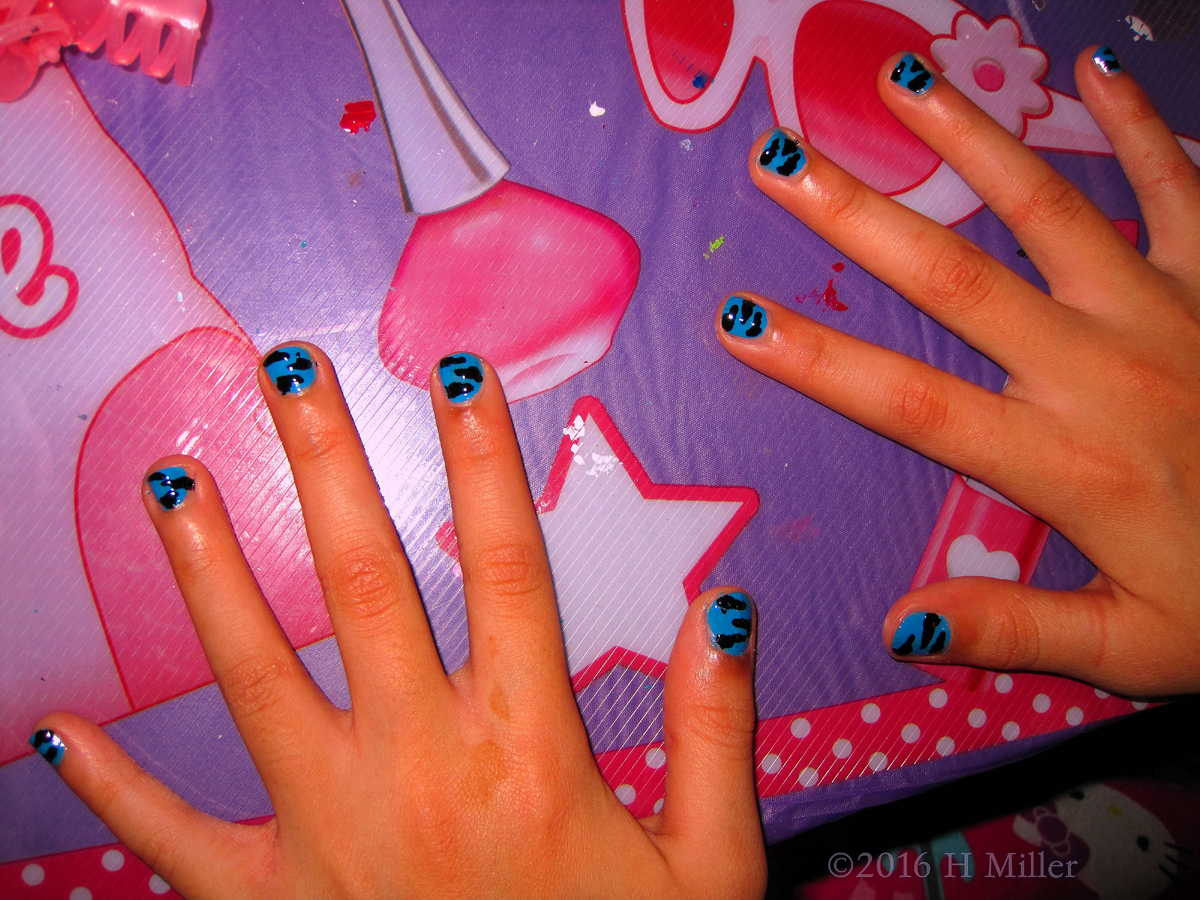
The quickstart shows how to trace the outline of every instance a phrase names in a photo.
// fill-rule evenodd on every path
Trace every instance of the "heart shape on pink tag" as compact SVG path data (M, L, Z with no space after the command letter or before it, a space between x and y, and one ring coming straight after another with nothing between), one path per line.
M1020 581L1020 564L1014 555L1008 551L1000 550L989 552L983 542L973 535L966 534L957 538L950 544L946 556L947 569L950 577L978 576L1013 581Z

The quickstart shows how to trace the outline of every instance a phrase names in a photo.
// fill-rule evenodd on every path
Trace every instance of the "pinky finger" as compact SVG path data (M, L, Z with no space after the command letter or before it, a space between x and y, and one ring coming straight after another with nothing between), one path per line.
M30 743L55 768L66 783L133 853L183 896L195 899L263 896L249 879L266 870L264 863L274 832L274 825L250 827L229 823L198 811L139 766L112 738L90 721L69 713L52 713L39 722Z

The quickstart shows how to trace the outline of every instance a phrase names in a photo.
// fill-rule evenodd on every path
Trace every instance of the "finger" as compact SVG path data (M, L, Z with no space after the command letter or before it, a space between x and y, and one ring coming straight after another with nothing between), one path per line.
M901 598L887 615L884 625L885 643L897 659L927 663L946 663L1004 670L1029 670L1066 675L1123 695L1140 696L1145 692L1182 693L1200 689L1196 676L1170 661L1196 658L1200 648L1195 626L1183 627L1144 602L1117 594L1100 578L1081 591L1057 592L999 579L963 577L928 585Z
M1015 376L1039 361L1049 365L1059 358L1065 319L1063 308L966 239L870 188L803 142L793 133L777 129L756 141L750 159L751 176L760 189L827 241ZM802 157L805 162L793 170L792 163Z
M179 893L190 898L246 898L267 896L259 875L268 871L272 825L253 827L231 824L199 812L136 764L109 736L89 721L68 713L55 713L41 719L30 742L40 741L42 755L49 759L65 782L127 847Z
M550 696L572 704L561 628L545 545L501 385L494 369L471 353L461 352L444 357L431 375L431 396L445 462L464 584L470 646L469 669L495 708L522 697L544 704Z
M1139 202L1150 240L1152 261L1169 270L1196 263L1196 249L1200 244L1200 171L1184 150L1135 79L1127 73L1109 48L1093 46L1081 53L1076 62L1075 79L1083 102L1112 145Z
M332 709L300 662L261 593L239 545L216 485L207 469L191 457L173 456L156 461L143 482L142 500L163 545L207 659L236 724L272 798L286 796L279 786L297 771L294 746L319 747L321 729L329 725Z
M402 544L383 500L330 361L324 353L311 344L295 343L269 352L259 370L260 385L292 469L317 572L335 632L355 710L361 712L372 704L382 704L394 717L393 699L402 694L412 702L408 709L433 709L448 686Z
M1119 302L1120 287L1131 284L1141 272L1141 257L1102 212L1073 185L1010 132L964 96L946 77L934 74L921 92L915 92L906 74L916 67L932 71L932 64L911 54L894 56L879 73L878 88L885 105L953 168L1011 231L1050 286L1056 298L1074 307L1096 311ZM1129 277L1114 284L1114 274L1122 262L1129 263Z
M1001 491L1017 490L1023 469L1005 463L1023 451L1029 408L1023 402L990 392L919 361L840 332L754 294L745 292L727 299L718 313L717 334L724 347L740 361L877 432L957 470L993 484ZM753 337L741 321L754 322L759 313L745 308L747 302L761 311L761 334Z
M763 841L755 792L754 737L756 717L753 685L757 616L752 598L737 588L726 587L709 590L692 602L675 641L665 678L664 709L664 747L667 767L664 803L658 825L660 835L674 871L691 873L707 883L750 884L761 897L765 873ZM712 870L716 860L738 874L736 878ZM714 857L712 847L722 847L722 853Z

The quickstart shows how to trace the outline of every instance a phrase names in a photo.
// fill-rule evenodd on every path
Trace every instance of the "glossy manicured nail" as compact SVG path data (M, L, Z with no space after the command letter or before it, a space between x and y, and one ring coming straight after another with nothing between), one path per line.
M164 510L172 510L179 506L195 488L195 483L184 468L176 466L170 466L154 472L147 477L147 481L152 493L159 504Z
M776 129L769 137L759 157L758 163L761 168L779 175L792 176L805 165L806 157L798 143L784 131Z
M740 656L745 653L749 645L753 616L753 602L749 596L742 592L733 592L719 595L712 603L707 612L707 622L712 646L732 656Z
M30 738L29 743L42 757L56 767L60 764L65 755L67 748L63 741L53 732L49 730L43 729L35 732Z
M463 352L444 357L439 362L439 376L447 397L451 402L460 403L468 401L478 393L482 386L484 376L482 361L475 355Z
M890 80L918 95L922 94L929 89L933 81L933 74L912 54L906 54L897 64L890 76Z
M721 324L724 331L736 337L745 338L757 338L763 334L767 325L767 312L761 306L745 298L733 296L726 301L721 318Z
M303 347L294 346L278 348L263 359L264 368L275 384L280 393L284 395L300 393L314 383L316 376L316 366L310 353Z
M1095 64L1104 74L1109 75L1120 73L1123 70L1121 64L1114 52L1109 46L1102 46L1093 54L1092 59Z
M948 622L942 617L934 613L922 612L913 612L904 618L895 632L892 643L892 652L900 656L924 656L945 652L950 640L950 630Z

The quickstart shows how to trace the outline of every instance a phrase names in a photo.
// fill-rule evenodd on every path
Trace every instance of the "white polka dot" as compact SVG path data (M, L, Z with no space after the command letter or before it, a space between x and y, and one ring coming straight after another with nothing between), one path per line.
M664 798L659 798L655 803L653 807L653 813L660 813L664 805Z
M997 692L1005 694L1011 691L1013 686L1013 680L1011 676L1005 673L997 675L994 682L994 687Z
M1147 708L1149 704L1143 701L1132 701L1132 705L1135 710L1143 710Z
M125 860L124 856L119 849L110 849L103 854L101 861L102 867L108 871L114 872L119 870L123 867Z
M1069 709L1066 713L1066 721L1071 726L1076 726L1082 723L1084 718L1083 712L1080 707L1074 706Z
M930 705L935 708L941 708L945 706L948 701L948 696L945 690L940 688L935 688L929 693L928 698Z
M1001 731L1002 737L1007 741L1012 741L1019 737L1020 733L1020 726L1015 721L1009 721L1004 724Z
M803 787L810 787L816 784L819 780L819 772L814 768L808 767L801 770L796 781Z
M915 742L919 739L921 732L919 727L914 723L907 723L901 731L901 737L903 741L910 744Z
M1111 696L1109 693L1097 688L1093 690L1097 697L1101 699L1106 699Z
M164 894L171 890L170 886L166 881L156 874L151 876L149 883L150 891L156 894Z
M92 900L92 892L85 887L76 887L70 891L69 900Z
M1033 709L1039 714L1047 712L1051 706L1051 700L1048 695L1041 693L1034 698L1032 703Z
M842 738L834 742L831 749L834 756L840 759L844 759L850 756L853 750L852 744L849 740Z
M22 871L22 879L27 886L36 886L42 883L45 878L45 871L39 864L28 864Z
M616 788L614 792L618 800L627 806L633 802L636 797L636 790L631 784L621 784Z
M954 740L948 736L944 736L937 741L936 748L937 753L944 757L954 752L955 746Z
M799 717L792 720L790 726L790 730L793 736L798 739L804 739L811 733L811 725L808 720L802 717Z
M763 758L760 764L762 771L769 775L777 774L782 768L782 760L778 754L768 753Z
M887 767L888 759L884 753L880 752L876 752L871 755L868 761L868 767L874 772L878 772Z
M645 762L650 768L659 769L663 767L666 763L666 753L660 748L652 748L645 753Z
M872 724L878 721L881 715L880 707L874 703L867 703L862 708L860 714L863 721L869 724Z
M986 713L981 708L974 708L969 713L967 718L970 726L974 728L980 728L986 723L987 719Z

